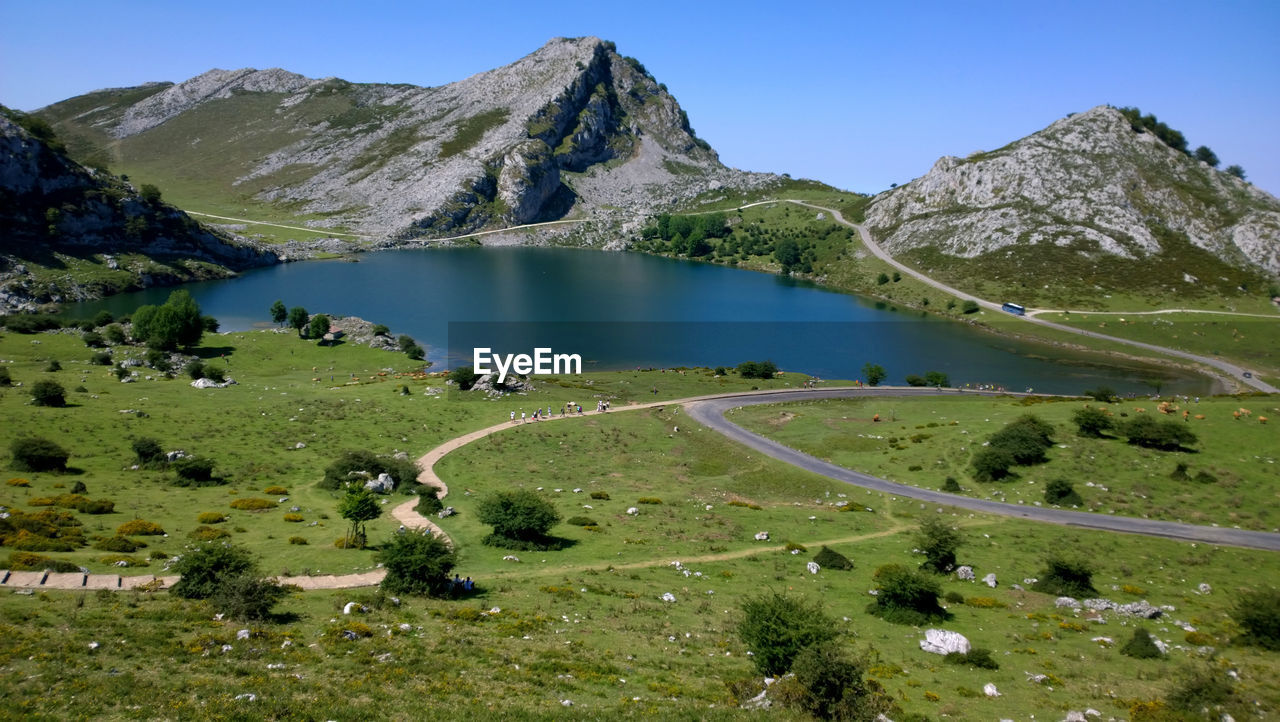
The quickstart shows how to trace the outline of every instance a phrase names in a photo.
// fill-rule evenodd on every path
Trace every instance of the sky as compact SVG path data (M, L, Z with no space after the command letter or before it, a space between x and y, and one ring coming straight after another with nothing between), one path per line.
M1240 164L1255 185L1280 196L1280 2L1078 1L869 3L853 1L800 3L714 2L434 2L225 1L207 2L0 0L0 103L27 111L99 88L188 79L212 68L279 67L311 77L338 77L351 81L441 85L514 61L556 37L593 35L616 42L619 52L638 58L687 110L694 129L733 167L815 179L849 190L872 193L923 175L939 157L995 149L1068 115L1098 105L1137 106L1184 133L1192 146L1208 145L1225 165Z

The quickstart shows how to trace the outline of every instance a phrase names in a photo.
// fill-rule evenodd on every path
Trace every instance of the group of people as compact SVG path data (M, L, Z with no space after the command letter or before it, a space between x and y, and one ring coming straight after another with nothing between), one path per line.
M462 579L456 574L451 581L451 589L456 592L460 590L466 592L470 592L474 590L474 581L469 577Z
M555 414L550 407L544 409L540 407L530 415L523 411L520 412L519 421L521 423L528 421L538 421L547 418L552 418ZM580 415L583 413L581 405L570 402L562 406L558 414L562 418L569 414L576 414ZM516 411L511 411L509 416L511 423L516 423ZM597 409L599 412L599 403Z

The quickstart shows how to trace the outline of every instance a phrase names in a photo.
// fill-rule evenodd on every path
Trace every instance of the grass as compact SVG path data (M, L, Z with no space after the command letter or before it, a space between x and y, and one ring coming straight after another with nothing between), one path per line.
M488 131L505 123L509 115L509 110L505 108L496 108L463 120L459 123L453 137L441 144L439 159L443 160L464 152L478 143Z
M335 708L350 716L414 717L427 705L436 713L515 719L569 716L755 719L759 714L736 709L759 680L734 630L743 599L769 589L816 597L836 620L844 642L869 660L871 672L907 714L966 719L1010 718L1089 707L1123 718L1132 703L1161 697L1173 672L1204 657L1175 621L1195 626L1217 650L1215 662L1237 671L1241 694L1232 714L1272 714L1280 705L1274 654L1230 644L1235 627L1227 612L1240 591L1280 578L1277 554L1084 531L966 514L949 517L962 528L961 562L998 575L1000 588L947 579L943 590L996 601L986 606L949 604L955 617L945 625L993 652L1000 670L974 670L919 651L923 630L887 623L864 612L876 565L915 562L911 532L932 508L839 485L738 449L671 408L517 426L449 455L439 467L460 514L442 521L462 552L461 574L479 581L475 596L458 600L388 599L368 590L292 593L278 608L287 616L254 626L217 620L207 603L176 600L163 593L48 592L0 597L0 656L9 671L0 685L16 714L37 719L82 715L102 718L195 716L332 717ZM1173 605L1175 612L1145 626L1174 647L1169 659L1135 663L1117 652L1131 624L1109 614L1106 624L1054 606L1052 597L1011 588L1041 569L1043 549L1067 547L1095 561L1095 583L1105 597L1131 602L1135 586L1154 604ZM602 524L596 533L562 524L552 531L578 542L565 552L517 553L522 562L502 562L503 551L478 545L473 505L485 492L514 485L537 487L564 513L582 509ZM853 571L807 573L810 555L785 552L787 540L815 550L825 543L853 560ZM417 426L446 426L444 399L427 419L403 410ZM666 384L681 393L716 382L685 375ZM643 495L664 498L633 517L624 511ZM509 404L459 404L478 407L473 423ZM999 699L971 695L989 681L1000 688ZM356 619L340 612L352 600L370 608ZM279 357L287 339L265 334ZM1029 683L1027 674L1050 674L1047 685ZM770 717L800 719L795 712L774 709ZM875 511L841 512L840 501ZM359 435L364 425L353 419L342 426ZM768 543L751 538L762 528L772 532ZM30 679L40 679L41 695L30 695ZM609 500L590 498L595 489L608 489ZM1091 640L1104 636L1118 641L1109 648ZM1194 591L1201 581L1212 585L1212 595ZM351 389L366 399L377 386Z
M732 412L730 418L750 429L836 464L915 486L940 490L947 476L956 478L969 496L1029 504L1042 504L1045 484L1060 477L1073 483L1088 511L1272 531L1280 527L1280 519L1275 516L1280 469L1276 467L1279 427L1258 422L1257 416L1280 417L1280 396L1245 396L1174 402L1181 408L1206 418L1185 423L1200 438L1194 452L1163 452L1132 447L1120 439L1079 438L1069 416L1085 402L1068 400L1029 404L1020 400L960 398L838 400L748 407ZM975 449L1004 424L1029 412L1055 425L1055 445L1046 464L1016 468L1020 478L1007 482L975 483L969 464ZM1156 403L1146 398L1109 405L1118 422L1137 416L1137 407L1156 417L1181 420L1181 411L1160 417ZM1188 465L1192 476L1204 469L1218 478L1212 485L1169 478L1179 461ZM1237 420L1232 413L1243 406L1253 411L1252 418ZM871 421L879 413L882 422Z

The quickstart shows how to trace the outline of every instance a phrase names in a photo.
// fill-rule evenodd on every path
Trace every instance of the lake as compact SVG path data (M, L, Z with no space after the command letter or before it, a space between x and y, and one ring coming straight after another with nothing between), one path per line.
M949 374L952 384L996 384L1012 390L1076 393L1099 384L1124 392L1151 393L1150 380L1160 378L1163 393L1208 394L1212 383L1204 377L1004 338L958 323L890 307L865 298L829 291L802 280L715 265L636 254L555 248L464 248L384 251L359 255L357 260L313 260L256 269L231 279L185 285L207 314L219 319L223 332L271 327L268 308L277 298L315 313L360 317L416 338L437 367L470 364L472 347L485 345L503 353L531 353L536 345L582 356L586 369L733 365L746 360L773 360L780 368L830 378L857 379L865 362L880 364L888 373L887 383L902 383L904 375L936 370ZM65 315L88 318L103 308L122 316L142 304L162 304L172 288L155 288L66 307Z

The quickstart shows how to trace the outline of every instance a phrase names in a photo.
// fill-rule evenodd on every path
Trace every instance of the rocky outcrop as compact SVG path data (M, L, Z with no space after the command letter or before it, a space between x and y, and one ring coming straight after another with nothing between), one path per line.
M572 212L581 217L638 216L716 187L755 185L772 177L724 169L709 146L695 136L676 100L636 60L620 55L612 43L590 38L557 38L517 62L440 87L350 83L334 78L314 80L281 70L213 70L179 84L94 92L38 111L83 149L112 147L125 164L144 163L162 187L166 175L201 173L214 187L212 201L252 196L256 201L305 215L296 223L319 229L332 228L378 240L450 237L480 229L559 219Z
M1153 134L1136 128L1115 108L1101 106L1057 121L1045 129L995 151L974 153L966 158L943 157L922 177L877 197L868 208L866 220L888 251L924 259L923 250L943 266L947 257L970 259L1037 249L1033 255L1058 259L1076 255L1094 262L1108 258L1132 260L1151 267L1158 260L1187 267L1170 270L1198 275L1205 258L1275 276L1280 274L1280 201L1261 190L1165 144Z

